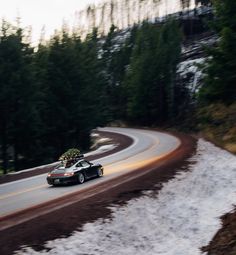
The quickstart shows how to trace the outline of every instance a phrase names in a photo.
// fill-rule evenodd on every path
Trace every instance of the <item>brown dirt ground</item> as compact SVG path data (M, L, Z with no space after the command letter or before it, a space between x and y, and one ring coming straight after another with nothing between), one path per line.
M222 223L222 227L216 234L208 246L202 248L203 251L207 252L208 255L236 255L236 211L235 211L231 213L229 213L221 217Z
M217 232L211 241L208 245L202 248L202 251L206 252L209 255L236 255L236 208L235 210L222 216L221 219L222 225L221 229ZM222 145L218 143L213 139L211 139L202 133L195 136L197 138L203 138L208 141L212 143L216 146L224 150L226 149L222 146Z
M130 199L141 196L144 190L157 190L161 189L162 185L169 180L174 177L178 170L185 168L187 169L187 164L186 159L192 155L195 151L196 144L196 140L191 137L178 133L174 133L182 140L182 145L176 150L169 155L158 161L150 165L109 182L109 186L114 184L123 183L113 188L106 187L104 192L104 185L100 185L96 186L94 195L83 200L76 201L71 205L35 218L21 224L2 230L0 236L0 254L5 255L11 254L22 246L25 245L30 246L37 250L43 249L46 241L68 236L76 229L81 229L84 224L88 222L92 222L100 218L107 218L111 216L111 212L109 206L116 204L117 205L125 205ZM146 174L131 181L121 183L134 175L140 171L145 171ZM10 220L14 221L16 215ZM32 214L36 212L33 209ZM30 213L29 211L25 213Z

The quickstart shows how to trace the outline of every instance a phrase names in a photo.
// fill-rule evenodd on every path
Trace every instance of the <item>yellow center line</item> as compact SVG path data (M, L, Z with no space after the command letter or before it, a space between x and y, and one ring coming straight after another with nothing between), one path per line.
M37 186L33 188L26 189L21 191L14 192L6 194L7 195L0 196L0 200L2 200L10 197L15 196L28 192L42 188L47 186L49 185L44 185L46 184L38 186Z

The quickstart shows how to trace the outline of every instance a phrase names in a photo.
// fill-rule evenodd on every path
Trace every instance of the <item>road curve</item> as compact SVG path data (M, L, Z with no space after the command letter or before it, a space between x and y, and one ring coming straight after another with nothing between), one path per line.
M110 181L120 176L125 175L136 170L139 174L134 177L136 178L144 173L137 170L162 158L174 151L180 146L180 140L174 136L165 133L154 131L137 129L121 128L103 128L99 130L123 134L130 137L134 140L132 145L122 151L121 151L109 156L101 158L95 161L100 163L104 166L105 172L104 177L87 182L82 185L77 185L65 187L56 187L56 188L48 186L46 182L46 176L45 174L13 182L0 185L0 223L8 216L33 207L46 203L51 203L51 201L59 200L65 197L77 195L82 197L84 191L89 190L90 192L88 196L92 196L92 191L95 192L98 185L106 184L104 189L107 189ZM68 203L63 203L59 207L68 205ZM6 228L6 227L0 225L0 230ZM54 207L49 210L54 210L58 207Z

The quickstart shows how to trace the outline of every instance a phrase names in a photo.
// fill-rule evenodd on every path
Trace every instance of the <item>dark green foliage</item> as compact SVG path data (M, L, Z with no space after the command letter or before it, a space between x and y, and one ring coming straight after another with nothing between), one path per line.
M102 84L102 80L100 77L97 48L97 41L96 31L89 35L83 44L77 36L70 38L66 32L63 33L62 37L56 36L52 39L49 48L47 66L46 90L47 92L45 100L47 107L42 117L45 123L45 137L49 137L46 148L52 146L55 148L51 157L55 158L69 147L78 145L83 149L88 149L90 144L90 130L96 127L101 120L98 111L101 101L99 97L99 88Z
M33 68L32 61L33 49L27 44L23 42L23 31L19 28L15 28L8 24L4 21L2 25L2 34L0 38L0 111L1 121L0 125L1 133L1 147L3 162L3 167L6 172L8 165L8 158L7 151L11 149L13 150L12 157L15 163L14 168L18 169L19 156L23 154L31 161L32 159L31 155L35 150L33 141L35 140L36 136L35 130L38 122L37 101L37 89L33 81Z
M115 119L123 119L126 113L126 92L123 86L124 81L126 73L127 67L130 63L130 59L135 42L136 35L137 31L137 27L135 25L132 29L130 33L131 33L127 40L119 47L117 47L116 38L117 34L115 26L112 26L108 35L105 42L102 47L102 59L104 76L105 80L104 81L106 85L103 94L105 102L109 107L107 112L107 120L111 121Z
M181 37L177 22L171 21L162 26L145 23L141 26L134 26L129 37L117 46L117 31L113 25L103 45L98 39L96 29L83 41L75 34L69 35L65 28L58 34L53 36L47 45L40 44L35 52L28 44L24 43L24 31L19 28L14 28L6 23L2 24L2 34L0 38L0 112L1 116L0 129L1 133L0 142L1 157L5 171L9 169L8 158L14 163L14 169L18 169L51 162L69 148L77 147L81 150L87 150L90 145L90 132L94 128L114 120L127 120L133 123L150 125L161 124L174 119L177 110L176 104L178 101L176 96L175 71L179 58Z
M60 34L53 37L48 45L39 45L36 53L29 45L24 43L23 31L19 28L15 28L3 21L2 28L2 34L0 38L0 113L1 117L0 128L1 133L0 142L1 157L3 161L2 166L6 173L10 166L9 161L14 162L14 170L57 160L58 156L68 148L77 146L86 151L90 145L90 130L104 123L103 113L99 113L103 103L101 92L104 84L102 76L100 60L98 58L98 42L96 30L82 43L77 35L69 36L65 29Z
M220 39L216 47L208 50L211 57L207 63L205 84L204 85L200 92L200 98L203 102L207 102L222 101L228 103L234 102L236 99L236 2L228 0L224 1L216 0L213 1L216 16L213 25L214 28L219 35Z
M174 21L170 21L162 27L147 23L143 23L142 27L139 29L131 59L131 62L126 75L125 84L128 96L127 103L127 111L129 120L130 120L148 125L161 124L174 115L174 104L175 98L174 93L175 81L175 73L180 53L180 46L181 38L178 26Z

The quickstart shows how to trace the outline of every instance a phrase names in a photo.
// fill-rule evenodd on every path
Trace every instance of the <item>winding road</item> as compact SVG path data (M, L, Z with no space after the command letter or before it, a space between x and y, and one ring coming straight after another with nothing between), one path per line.
M57 187L51 187L46 182L46 174L44 174L28 178L0 185L0 221L8 216L27 209L46 203L63 198L63 197L81 193L87 190L95 190L97 185L104 183L108 184L113 179L133 171L137 171L135 178L144 174L139 169L169 154L178 148L181 143L179 139L171 135L165 133L142 129L120 128L102 128L98 130L117 133L131 137L133 141L132 145L125 149L109 156L103 157L95 161L101 163L104 167L104 177L92 180L87 182L82 185L78 185ZM57 206L50 209L53 210L57 210ZM59 206L65 206L68 204L64 203Z

